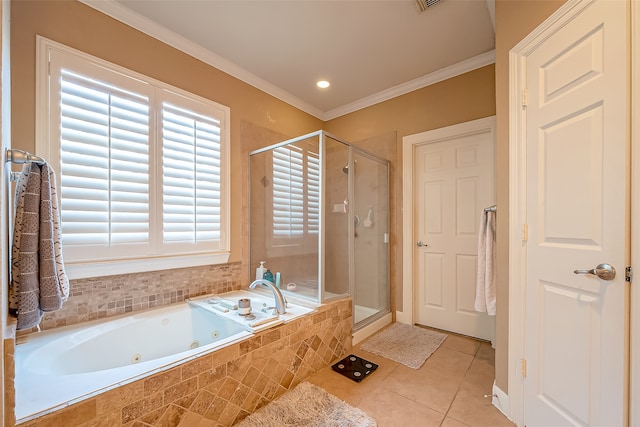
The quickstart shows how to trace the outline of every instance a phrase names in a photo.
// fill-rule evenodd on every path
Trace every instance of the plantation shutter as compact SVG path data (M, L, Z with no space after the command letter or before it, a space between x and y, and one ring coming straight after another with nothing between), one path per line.
M308 233L317 235L319 232L320 210L320 162L319 153L307 152L307 205L307 221Z
M216 119L164 101L162 108L163 183L162 187L163 209L163 239L165 243L179 243L194 244L206 242L218 242L221 238L221 157L220 122Z
M227 263L229 255L229 157L228 153L230 118L229 108L209 100L39 37L36 152L49 160L57 175L63 250L68 276L76 278Z
M149 244L149 98L139 94L62 68L60 75L60 184L62 235L63 245L68 248L75 246L94 246L106 248L126 244Z
M302 237L304 230L304 180L303 155L301 150L296 147L278 147L273 152L273 238L291 238Z
M319 206L320 190L320 168L319 155L294 146L295 147L279 147L273 150L273 238L299 239L311 234L318 234L320 214Z

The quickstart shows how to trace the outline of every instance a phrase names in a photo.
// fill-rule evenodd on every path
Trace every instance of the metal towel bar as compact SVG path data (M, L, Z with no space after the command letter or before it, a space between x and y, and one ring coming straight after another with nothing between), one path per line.
M16 164L32 163L43 164L47 162L44 159L40 157L19 149L6 149L6 162L10 162Z

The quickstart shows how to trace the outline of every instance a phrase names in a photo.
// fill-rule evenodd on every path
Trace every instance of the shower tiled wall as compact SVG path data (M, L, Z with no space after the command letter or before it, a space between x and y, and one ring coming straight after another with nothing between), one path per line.
M40 329L49 329L147 309L176 303L195 296L225 292L239 289L248 285L241 282L241 262L225 264L159 271L74 280L70 284L70 297L59 311L45 313Z
M157 374L125 385L72 405L48 415L20 424L21 427L75 426L136 427L191 425L207 425L230 426L284 393L329 364L347 355L351 349L352 317L351 299L344 299L320 306L317 312L295 320L288 324L269 329L238 343Z

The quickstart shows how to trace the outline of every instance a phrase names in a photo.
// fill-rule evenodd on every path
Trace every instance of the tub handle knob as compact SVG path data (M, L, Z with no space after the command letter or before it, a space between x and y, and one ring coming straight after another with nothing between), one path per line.
M272 314L275 315L279 313L277 313L277 309L274 305L274 307L267 307L267 305L265 304L263 304L264 306L261 311L265 313L268 313L269 310L273 310Z

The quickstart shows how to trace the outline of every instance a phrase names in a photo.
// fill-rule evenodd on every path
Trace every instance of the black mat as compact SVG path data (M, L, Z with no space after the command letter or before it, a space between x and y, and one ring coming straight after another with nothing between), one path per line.
M361 358L352 354L332 365L332 369L338 373L345 376L353 381L360 382L378 368L378 365Z

